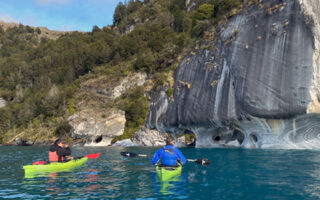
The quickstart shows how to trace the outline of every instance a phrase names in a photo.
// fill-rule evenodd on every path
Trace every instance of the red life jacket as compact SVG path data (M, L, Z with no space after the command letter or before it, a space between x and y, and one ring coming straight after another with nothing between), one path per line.
M58 156L56 151L52 152L53 151L49 151L49 161L52 162L58 162ZM64 160L62 156L62 162Z

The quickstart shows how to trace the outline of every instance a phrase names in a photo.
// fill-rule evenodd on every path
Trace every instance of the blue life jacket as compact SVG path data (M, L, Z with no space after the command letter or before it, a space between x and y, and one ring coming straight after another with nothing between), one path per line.
M160 157L161 161L162 166L163 165L172 166L177 165L178 156L177 155L174 150L174 147L173 147L169 149L168 150L165 146L164 149L164 150Z

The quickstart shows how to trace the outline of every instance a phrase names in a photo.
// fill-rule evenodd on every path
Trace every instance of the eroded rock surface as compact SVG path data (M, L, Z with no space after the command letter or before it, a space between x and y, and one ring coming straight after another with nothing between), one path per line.
M319 52L320 31L319 14L320 0L266 0L260 2L260 7L256 5L232 18L225 24L220 26L216 41L209 44L210 48L197 51L185 57L175 73L174 100L169 99L164 91L154 92L146 127L160 131L178 134L191 131L197 135L197 146L239 146L249 148L320 148L319 137L320 127L318 126L320 109Z

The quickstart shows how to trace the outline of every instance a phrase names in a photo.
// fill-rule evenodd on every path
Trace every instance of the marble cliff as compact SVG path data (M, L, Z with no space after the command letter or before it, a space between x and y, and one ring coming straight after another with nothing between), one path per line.
M153 92L149 114L146 124L148 128L176 134L192 132L196 134L197 140L196 146L211 146L218 147L223 146L253 148L320 148L320 76L320 42L320 0L265 0L238 14L219 27L215 41L208 44L208 48L204 48L191 53L184 58L175 72L174 96L170 99L164 90Z

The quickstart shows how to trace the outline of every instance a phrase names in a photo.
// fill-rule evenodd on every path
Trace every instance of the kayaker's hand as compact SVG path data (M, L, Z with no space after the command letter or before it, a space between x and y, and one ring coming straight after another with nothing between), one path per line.
M72 160L70 159L74 159L74 157L72 156L66 156L66 158Z

